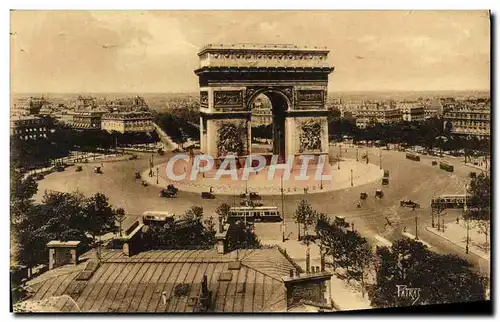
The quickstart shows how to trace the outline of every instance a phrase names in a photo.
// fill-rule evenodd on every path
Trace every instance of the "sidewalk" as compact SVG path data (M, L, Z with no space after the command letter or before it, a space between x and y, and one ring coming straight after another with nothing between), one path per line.
M334 275L331 278L331 294L332 300L336 307L343 311L367 309L372 308L367 294L363 297L361 292L358 287L352 283L350 284ZM281 240L261 240L262 244L267 245L277 245L286 250L287 253L300 267L305 268L306 264L306 251L307 247L296 240L288 240L284 242ZM320 255L318 245L314 244L310 244L310 266L320 266Z
M459 224L454 221L445 224L445 232L439 231L437 229L437 225L435 228L429 227L425 227L428 231L445 239L464 249L465 250L466 246L466 242L467 230L465 224L465 222L461 220ZM478 232L478 230L472 221L469 225L469 236L470 240L469 245L469 252L482 258L489 261L490 259L490 251L485 250L482 246L485 242L485 235Z

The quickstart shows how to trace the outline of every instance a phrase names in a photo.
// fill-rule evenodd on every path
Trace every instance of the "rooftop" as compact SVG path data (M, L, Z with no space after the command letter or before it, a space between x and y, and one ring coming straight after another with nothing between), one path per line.
M28 285L34 294L29 301L43 300L56 296L68 295L75 301L82 312L192 312L196 310L194 303L199 297L203 275L207 274L208 288L212 293L212 311L223 312L286 311L286 289L282 279L295 266L277 248L242 250L220 255L215 249L207 250L159 250L145 251L130 257L125 256L121 250L101 250L101 263L99 267L88 280L78 280L77 276L84 270L89 260L95 260L95 253L92 251L80 257L82 262L76 266L68 265L51 270L29 281ZM179 285L186 291L181 294L176 291ZM162 300L162 293L167 297ZM234 265L235 261L241 264Z

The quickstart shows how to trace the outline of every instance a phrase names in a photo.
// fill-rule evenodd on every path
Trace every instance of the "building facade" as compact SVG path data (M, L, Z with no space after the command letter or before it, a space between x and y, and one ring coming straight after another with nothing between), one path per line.
M444 122L446 128L446 123L450 122L452 125L452 134L470 137L476 137L480 139L485 139L490 137L490 126L491 122L490 117L490 109L486 108L479 109L467 108L455 108L457 109L450 110L444 113Z
M42 117L30 115L31 116L23 116L19 117L11 118L10 131L11 136L13 136L23 140L27 140L41 138L47 138L54 125L53 119L49 117Z
M71 124L73 128L77 129L88 130L97 130L101 129L101 120L104 113L102 112L74 112L73 115L73 119Z
M408 122L419 122L423 121L425 116L425 112L424 108L421 103L415 102L406 102L402 101L404 102L398 102L396 106L397 106L397 108L401 110L402 118L403 121Z
M261 101L257 101L253 104L252 111L252 126L254 126L267 125L272 123L272 113L271 106L265 104Z
M362 104L360 108L356 112L356 126L359 128L367 128L371 124L392 124L397 123L402 121L402 113L400 109L396 107L393 101L388 102L366 102Z
M152 114L148 112L120 112L116 113L110 113L103 115L101 124L101 128L109 132L116 131L122 133L129 133L150 132L154 131L153 118Z

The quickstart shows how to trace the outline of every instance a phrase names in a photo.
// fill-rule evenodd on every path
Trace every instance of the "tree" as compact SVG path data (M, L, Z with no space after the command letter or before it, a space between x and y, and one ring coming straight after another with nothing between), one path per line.
M366 276L373 261L372 253L369 245L367 239L363 237L357 232L348 230L346 233L346 239L347 241L345 249L347 262L346 263L346 275L348 280L352 279L361 282L363 295L364 295L365 284Z
M202 219L204 212L203 207L197 206L193 206L187 210L186 211L182 219L192 222L193 221L199 221Z
M469 212L469 218L479 220L490 220L491 194L491 184L490 177L487 173L482 172L472 179L468 188L468 192L470 196L467 201L471 207L477 208L477 211Z
M218 205L215 211L215 213L219 216L217 217L222 217L224 221L226 221L228 217L231 208L228 204L224 203L222 203Z
M252 226L248 225L241 221L234 222L229 227L227 234L228 250L231 251L238 249L248 249L261 248L261 243L260 241L252 229Z
M345 230L350 226L347 222L341 218L337 217L332 221L324 214L319 214L316 225L316 232L321 249L324 250L324 254L332 257L332 264L333 268L344 267L348 261L347 257L346 248L347 240Z
M490 221L488 220L481 220L477 222L477 224L478 232L485 235L485 244L488 244L488 235L489 237L491 227L490 226Z
M300 224L302 224L304 229L304 235L307 236L307 227L313 224L318 215L317 213L308 202L308 201L304 199L298 202L296 211L294 212L293 217L299 225L298 228L299 229L298 234L300 240Z
M95 244L96 240L96 237L101 236L107 233L116 232L117 229L116 224L116 212L109 203L108 198L104 194L96 193L95 195L85 200L83 207L84 207L84 216L86 216L85 230L93 237Z
M401 239L390 247L381 247L377 249L378 265L376 274L377 278L376 284L368 291L372 305L378 307L407 306L416 304L421 305L475 301L484 300L486 280L471 270L471 264L458 256L438 254L430 251L420 242L409 239ZM399 291L405 287L420 290L414 293L415 297L407 296Z
M122 235L122 225L126 217L124 209L120 207L121 208L116 209L115 212L115 217L119 224L119 233L121 237Z

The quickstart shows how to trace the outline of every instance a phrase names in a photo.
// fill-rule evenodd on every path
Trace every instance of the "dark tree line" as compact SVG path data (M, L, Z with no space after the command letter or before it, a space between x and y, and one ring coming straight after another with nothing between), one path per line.
M181 145L186 142L189 137L193 140L200 140L200 131L198 127L193 124L199 124L199 118L198 114L196 120L193 120L192 117L188 117L182 113L174 114L165 112L155 113L155 121L158 126L176 143Z
M458 150L465 149L467 154L479 153L489 153L490 149L490 144L489 140L480 140L476 137L468 138L452 135L452 123L444 123L442 118L433 117L422 122L403 122L392 124L386 124L372 123L365 129L361 129L356 126L355 118L335 118L330 120L329 125L329 133L330 137L339 139L346 135L352 137L355 142L360 141L380 141L384 145L389 143L410 145L420 145L429 149L436 148L440 148L444 150Z
M369 289L369 294L372 304L377 307L385 307L419 305L455 303L485 300L487 285L488 281L473 271L469 262L455 255L445 254L438 254L430 251L422 243L409 239L401 239L389 247L381 247L377 249L377 257L376 284ZM402 286L419 289L418 300L401 292Z
M79 151L88 152L105 151L119 147L124 147L129 145L154 143L159 141L158 135L154 132L146 133L129 133L109 132L102 130L78 130L66 125L57 123L53 132L48 133L47 137L43 137L27 140L23 140L16 136L11 136L10 144L11 150L11 162L13 167L18 168L31 168L50 165L52 160L69 156L70 151Z

